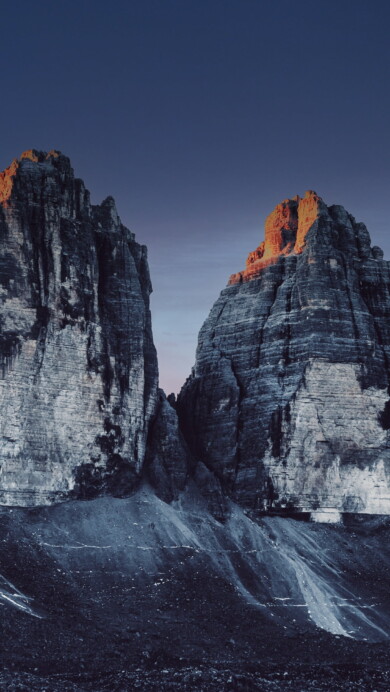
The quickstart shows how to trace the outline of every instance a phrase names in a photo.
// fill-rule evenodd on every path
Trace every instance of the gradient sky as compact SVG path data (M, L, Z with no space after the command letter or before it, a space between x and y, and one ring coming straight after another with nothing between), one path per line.
M83 178L96 204L111 193L115 198L122 221L135 232L138 241L148 246L153 285L152 304L153 329L159 356L161 385L168 391L178 391L194 364L197 332L230 274L243 268L247 254L263 240L263 219L279 201L314 188L328 204L339 203L367 225L374 243L382 246L390 259L389 210L390 156L390 3L384 0L84 0L15 0L1 3L0 42L2 104L0 110L1 143L0 170L25 149L59 149L71 158L77 176Z

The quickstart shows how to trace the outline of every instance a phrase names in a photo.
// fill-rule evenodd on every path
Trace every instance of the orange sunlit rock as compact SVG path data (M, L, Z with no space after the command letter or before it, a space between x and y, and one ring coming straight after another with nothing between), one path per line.
M306 235L317 219L320 211L321 199L314 191L306 191L304 199L297 196L291 199L287 199L277 205L273 211L267 218L265 222L265 239L256 250L250 253L247 258L245 270L232 275L229 280L229 285L251 280L260 274L264 268L276 262L279 257L292 254L300 254L304 248Z
M319 206L322 201L320 197L313 191L307 191L304 198L299 201L298 212L298 226L295 247L295 252L300 253L304 246L307 233L317 219L319 212Z
M38 150L31 149L27 150L21 154L20 159L28 159L34 162L39 162L40 159Z
M35 163L42 163L50 159L61 157L61 152L56 150L52 150L46 154L47 153L33 149L23 151L19 159L15 159L7 169L0 173L0 204L6 207L9 205L9 201L11 196L15 177L19 168L21 161L27 159Z
M251 268L252 264L260 259L262 259L264 255L265 245L265 241L263 241L256 250L250 253L249 253L248 257L246 261L246 268Z
M7 169L0 173L0 204L7 206L7 203L11 195L13 186L13 181L19 166L19 162L15 159Z
M283 254L288 254L294 246L297 232L298 222L297 210L298 204L296 199L291 200L287 199L277 205L265 221L265 241L264 258L268 258Z
M57 150L52 150L48 152L46 156L46 159L53 158L59 158L57 157L61 156L61 152Z
M246 282L257 277L265 267L267 267L275 263L278 257L270 257L268 258L263 258L258 261L254 262L251 266L240 272L231 275L228 282L228 285L231 285L239 283ZM279 258L282 255L278 255Z
M31 149L21 153L20 160L24 159L28 159L36 163L42 163L51 158L58 158L61 154L61 152L57 150L52 150L47 153L43 151L40 151L35 149Z

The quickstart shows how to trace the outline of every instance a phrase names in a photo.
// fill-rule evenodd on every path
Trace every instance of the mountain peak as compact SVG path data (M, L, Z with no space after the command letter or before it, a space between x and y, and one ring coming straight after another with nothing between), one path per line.
M51 165L56 161L55 165L61 167L68 172L72 172L69 158L62 154L60 151L54 150L47 152L35 149L30 149L23 152L18 159L14 159L12 162L4 171L0 172L0 204L5 207L9 206L10 200L14 187L15 180L19 172L24 166L30 162L34 164L41 164Z
M37 163L42 163L52 158L57 158L63 156L60 151L52 150L49 152L34 149L30 149L23 152L21 155L19 160L29 159L30 160Z
M308 233L319 222L320 218L328 219L329 223L324 225L330 229L332 224L332 218L336 215L340 221L344 219L344 225L349 226L352 218L342 206L333 206L328 208L321 197L314 190L307 190L302 198L298 194L294 197L285 199L275 207L265 220L265 239L255 250L249 253L244 270L232 275L229 280L229 286L257 278L264 268L275 263L282 257L301 254L306 246Z

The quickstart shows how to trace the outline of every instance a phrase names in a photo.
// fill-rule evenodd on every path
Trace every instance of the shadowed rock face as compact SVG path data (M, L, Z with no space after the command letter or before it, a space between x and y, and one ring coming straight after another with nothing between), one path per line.
M151 288L145 247L136 242L133 234L121 224L113 199L109 197L99 206L92 206L83 182L75 178L69 160L58 152L28 151L0 175L0 485L0 503L16 505L46 504L70 495L88 497L105 491L115 495L126 494L135 486L143 465L149 424L156 410L158 372L156 354L152 339L149 300Z
M199 335L196 364L179 397L178 410L182 428L194 454L220 477L225 489L243 505L259 510L282 509L310 511L321 518L336 517L338 512L390 513L389 381L390 331L390 270L380 249L371 246L367 229L340 206L327 207L315 193L310 192L303 198L283 201L267 219L265 241L249 256L246 269L232 277L212 309Z
M145 464L145 476L151 483L159 497L167 502L178 499L179 491L184 490L188 476L188 471L191 461L187 446L179 429L179 424L176 411L164 394L163 390L158 390L158 405L156 415L150 429Z

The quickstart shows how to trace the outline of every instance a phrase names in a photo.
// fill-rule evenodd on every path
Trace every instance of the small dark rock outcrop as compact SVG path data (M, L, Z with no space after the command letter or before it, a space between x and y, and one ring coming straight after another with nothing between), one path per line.
M177 413L165 395L163 390L159 390L159 399L156 417L151 427L148 441L146 463L147 477L159 497L167 502L177 499L179 492L185 488L186 483L191 463L190 456L187 446L179 429Z

